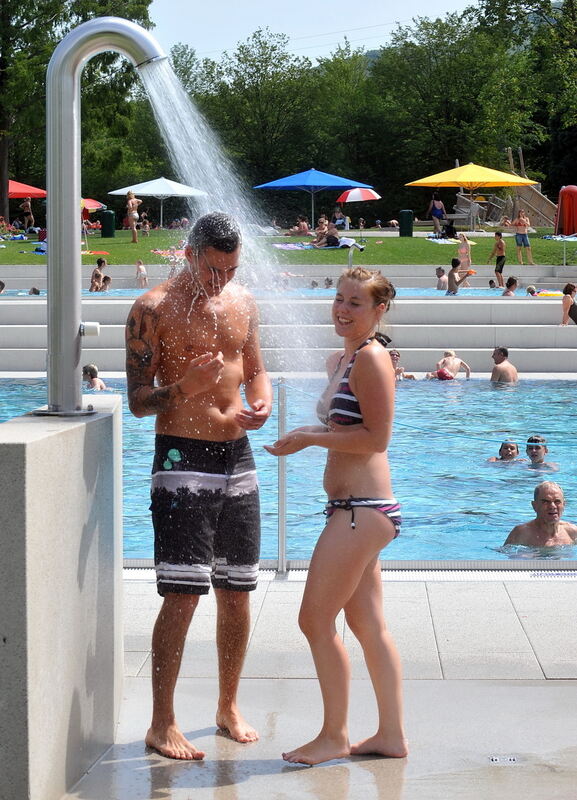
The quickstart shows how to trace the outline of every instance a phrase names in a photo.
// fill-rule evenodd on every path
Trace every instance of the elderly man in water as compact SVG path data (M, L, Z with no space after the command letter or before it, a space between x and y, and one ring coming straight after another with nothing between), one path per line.
M515 526L510 533L504 544L509 545L521 545L533 547L550 547L574 544L577 540L577 525L560 519L565 508L565 502L563 490L556 482L544 481L535 488L532 505L536 515L534 520Z

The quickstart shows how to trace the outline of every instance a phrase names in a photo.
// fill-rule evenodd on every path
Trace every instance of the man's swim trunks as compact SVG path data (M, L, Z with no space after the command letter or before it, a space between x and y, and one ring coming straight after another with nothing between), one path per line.
M247 436L234 441L216 442L157 434L151 484L151 507L155 538L155 565L159 595L170 593L207 594L212 580L213 587L238 591L248 591L256 589L260 546L260 515L258 486L255 465Z
M498 256L496 257L496 261L495 272L497 272L502 273L505 264L506 258L505 256Z
M439 380L447 381L445 380L453 380L454 376L447 370L443 368L438 370L437 371L436 375Z

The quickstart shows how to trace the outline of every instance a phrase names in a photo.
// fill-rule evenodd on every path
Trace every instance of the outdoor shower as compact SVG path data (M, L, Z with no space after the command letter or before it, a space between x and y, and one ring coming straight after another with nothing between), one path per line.
M81 336L98 331L97 323L83 323L81 317L81 233L80 224L81 202L80 77L85 63L94 56L105 51L113 51L127 57L136 68L154 60L166 59L166 55L149 32L131 21L114 17L101 17L89 21L72 30L59 44L53 54L47 70L47 153L48 307L48 343L47 354L48 410L40 413L67 416L91 413L82 409L81 360Z

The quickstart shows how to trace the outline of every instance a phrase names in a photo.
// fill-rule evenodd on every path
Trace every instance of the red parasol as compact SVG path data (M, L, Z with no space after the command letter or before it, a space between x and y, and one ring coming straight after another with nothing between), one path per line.
M45 198L47 194L45 190L34 187L26 184L11 180L8 180L8 198L24 198L28 197L37 199L40 198Z
M359 202L363 202L381 199L381 198L373 189L359 188L355 188L344 191L337 199L336 202L338 203Z

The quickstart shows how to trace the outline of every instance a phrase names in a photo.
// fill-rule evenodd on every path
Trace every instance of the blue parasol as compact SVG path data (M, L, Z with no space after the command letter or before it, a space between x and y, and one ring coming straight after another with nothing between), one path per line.
M314 227L314 196L317 192L328 189L367 188L374 188L370 185L335 175L312 169L272 181L254 187L252 188L259 189L300 190L306 191L311 194L311 223Z

